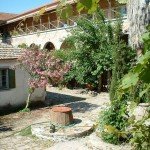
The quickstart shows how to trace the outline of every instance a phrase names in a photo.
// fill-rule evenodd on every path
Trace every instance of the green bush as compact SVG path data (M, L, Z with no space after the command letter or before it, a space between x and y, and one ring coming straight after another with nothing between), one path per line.
M149 150L150 146L150 114L149 112L149 116L145 117L142 120L136 121L135 120L133 124L132 122L132 128L130 132L132 133L132 137L130 141L130 142L135 150Z
M126 92L131 92L132 98L131 100L138 102L136 103L145 102L150 102L150 77L149 79L150 71L150 49L149 51L150 43L150 27L148 27L148 29L146 33L144 34L142 39L143 41L143 55L139 56L138 60L137 61L136 66L131 69L130 72L123 77L122 82L119 88L120 92L120 93L124 94Z
M92 16L93 15L89 15L86 17L82 17L77 20L77 27L73 29L72 28L71 35L66 39L69 43L70 42L74 43L75 47L74 49L70 49L69 53L68 50L63 50L61 53L60 51L55 53L55 56L62 57L63 57L65 61L71 61L72 63L72 67L70 71L67 75L65 79L67 80L65 81L70 81L74 78L78 83L82 85L89 84L94 87L98 87L99 79L102 74L106 71L108 71L112 69L112 58L111 53L115 46L113 38L113 31L111 23L105 21L104 17L102 13L103 12L98 11Z
M115 31L116 41L115 40L116 45L115 49L112 52L113 66L113 70L111 83L110 94L111 104L110 108L106 110L101 114L100 119L99 126L100 132L102 139L110 143L117 144L119 144L123 142L128 141L128 134L125 129L128 125L127 105L127 101L129 98L129 94L125 92L122 96L118 95L117 90L123 76L128 72L135 60L135 53L131 48L127 47L123 41L122 41L120 33L121 31L121 26L120 22L117 22Z
M27 44L25 43L21 43L23 44L19 44L18 47L24 49L28 48Z
M131 68L135 63L136 54L135 50L134 50L128 46L126 44L122 39L122 35L119 33L122 33L122 28L121 23L119 20L116 24L115 28L116 42L115 41L116 47L112 52L113 65L112 70L112 76L110 88L110 100L112 101L116 99L116 92L121 80L125 74L127 74Z
M109 108L100 113L99 122L99 127L100 135L104 141L114 144L120 144L126 141L127 143L128 139L128 134L125 130L127 125L128 125L128 117L126 109L127 105L127 102L125 101L120 101L116 100L118 101L114 101Z

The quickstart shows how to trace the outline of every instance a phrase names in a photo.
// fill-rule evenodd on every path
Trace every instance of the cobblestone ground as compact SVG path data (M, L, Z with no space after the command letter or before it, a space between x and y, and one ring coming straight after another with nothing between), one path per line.
M38 139L34 137L30 137L20 136L14 135L16 136L11 136L6 138L0 139L0 150L42 150L52 146L52 142L50 141L45 141Z
M110 102L109 101L109 97L107 93L102 93L95 96L95 93L87 93L86 91L80 90L70 90L66 89L60 90L56 88L49 87L47 88L48 94L46 104L50 106L36 109L25 113L21 112L9 114L10 115L1 116L0 121L0 150L44 150L42 149L51 150L92 150L107 149L105 150L113 149L113 145L106 144L106 145L101 141L98 141L96 145L94 142L94 146L92 146L96 136L94 138L93 134L84 138L78 139L77 140L59 143L54 143L51 141L46 141L36 138L32 136L21 136L17 134L21 130L32 124L42 122L49 121L50 107L53 105L57 104L61 104L70 106L73 110L73 114L74 118L81 118L90 119L90 120L95 122L98 116L100 110L105 108L105 104ZM114 147L115 150L118 149L123 149L120 147ZM103 145L99 147L99 142Z

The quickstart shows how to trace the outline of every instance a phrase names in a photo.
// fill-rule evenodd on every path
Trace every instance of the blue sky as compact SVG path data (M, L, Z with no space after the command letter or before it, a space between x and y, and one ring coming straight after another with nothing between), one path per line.
M20 13L26 11L40 6L51 2L53 0L0 0L0 12L16 13Z

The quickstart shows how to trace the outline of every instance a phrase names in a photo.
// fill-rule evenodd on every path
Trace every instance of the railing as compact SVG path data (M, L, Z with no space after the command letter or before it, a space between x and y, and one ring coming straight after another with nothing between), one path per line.
M19 28L13 31L12 31L11 35L13 36L22 35L30 34L34 33L48 30L52 30L60 28L65 28L72 27L76 26L76 21L78 17L76 16L74 16L74 17L65 21L63 20L57 20L45 23L40 24L36 24L32 26L30 26L23 28ZM118 8L105 9L104 12L105 15L107 19L106 18L106 22L109 18L110 19L114 21L115 21L118 15L118 12L120 12L120 13L124 20L125 18L126 20L126 6L124 6L126 5L122 6ZM87 16L86 14L82 14L81 16Z
M23 28L17 28L17 29L12 31L11 35L14 36L28 34L38 32L49 30L52 30L60 28L66 28L75 26L76 24L74 20L75 19L68 19L67 21L59 20L57 20L45 23L39 24L33 25L35 26L30 26Z

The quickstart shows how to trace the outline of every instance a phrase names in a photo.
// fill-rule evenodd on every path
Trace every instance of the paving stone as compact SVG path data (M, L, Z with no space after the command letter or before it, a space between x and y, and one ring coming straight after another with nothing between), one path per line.
M62 142L55 145L50 148L46 149L47 150L89 150L89 148L85 145L78 141L69 141L67 142L63 142L62 144Z

